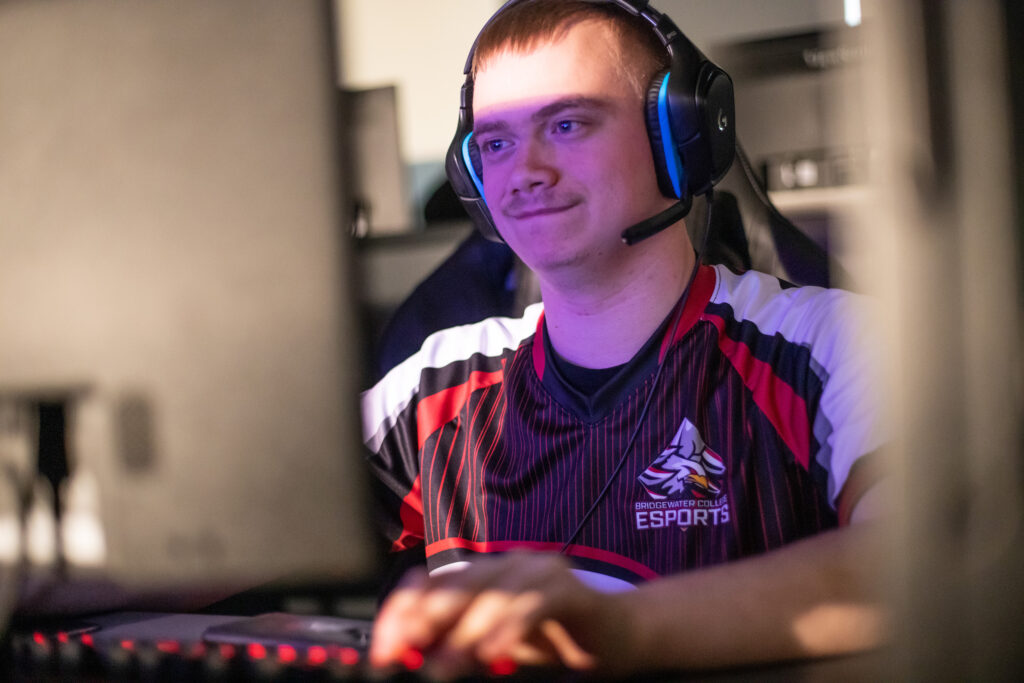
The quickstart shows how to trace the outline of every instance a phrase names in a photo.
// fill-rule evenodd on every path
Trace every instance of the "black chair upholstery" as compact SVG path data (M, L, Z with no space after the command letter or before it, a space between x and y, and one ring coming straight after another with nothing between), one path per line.
M842 268L832 260L826 250L780 213L772 203L743 149L737 144L736 157L731 169L716 187L711 227L703 262L714 264L723 264L739 272L752 269L770 274L795 285L831 286L842 279ZM697 233L705 218L703 202L697 200L687 220L691 236Z
M491 316L508 316L516 313L517 292L516 269L518 259L507 245L487 240L479 231L473 230L431 274L427 276L397 308L385 327L375 350L375 362L378 378L417 351L429 334L438 330L478 321Z

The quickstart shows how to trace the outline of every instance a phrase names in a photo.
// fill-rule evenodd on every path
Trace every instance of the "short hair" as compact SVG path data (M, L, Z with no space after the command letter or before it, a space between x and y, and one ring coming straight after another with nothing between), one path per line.
M485 69L489 59L506 50L516 53L526 52L543 43L556 41L563 37L576 25L588 20L597 20L606 23L618 39L618 45L610 45L609 49L617 52L619 67L630 84L643 96L655 74L669 67L670 59L667 50L644 19L610 3L596 3L585 0L523 0L504 9L488 23L478 37L476 49L473 56L472 73L474 79L480 70Z

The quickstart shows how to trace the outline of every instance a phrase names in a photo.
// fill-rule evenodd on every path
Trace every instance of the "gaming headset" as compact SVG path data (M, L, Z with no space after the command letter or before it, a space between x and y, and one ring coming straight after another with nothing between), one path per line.
M632 244L652 235L684 217L689 211L693 197L707 194L729 169L735 154L734 98L731 79L725 72L707 59L666 16L649 5L648 0L586 0L590 2L614 5L646 20L670 56L670 68L656 74L647 90L645 109L646 123L660 191L666 197L678 200L671 208L624 230L623 241ZM472 139L473 120L472 105L473 93L472 64L479 34L468 56L464 70L466 78L461 90L460 112L457 130L446 156L446 173L454 189L476 226L489 240L502 241L484 197L479 148ZM509 7L525 0L509 0L491 18L485 27Z

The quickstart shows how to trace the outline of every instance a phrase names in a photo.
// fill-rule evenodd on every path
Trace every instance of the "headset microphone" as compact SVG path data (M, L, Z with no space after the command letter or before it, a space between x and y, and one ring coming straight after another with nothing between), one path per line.
M689 207L687 202L677 202L665 210L645 220L631 226L622 232L621 236L624 243L631 246L660 232L678 221L687 215Z

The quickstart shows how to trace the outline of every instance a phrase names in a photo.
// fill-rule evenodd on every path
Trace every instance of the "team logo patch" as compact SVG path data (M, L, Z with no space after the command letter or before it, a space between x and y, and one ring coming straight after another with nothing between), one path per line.
M729 521L729 510L727 498L723 491L726 468L723 458L706 446L696 427L688 419L684 419L671 442L638 478L650 500L635 503L636 529L646 529L673 526L715 525Z

